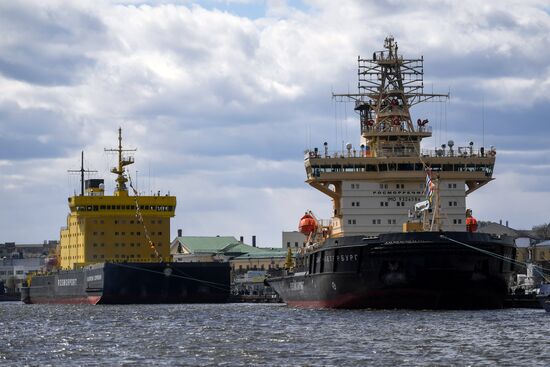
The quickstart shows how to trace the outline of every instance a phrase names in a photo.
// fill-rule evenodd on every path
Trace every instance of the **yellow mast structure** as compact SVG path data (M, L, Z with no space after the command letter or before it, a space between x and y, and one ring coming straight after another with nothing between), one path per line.
M105 149L105 151L118 153L118 165L110 171L117 175L116 181L117 185L113 196L105 195L103 179L90 179L85 181L85 190L83 195L68 198L70 212L67 217L67 226L61 229L58 261L62 269L72 269L95 263L106 262L158 262L159 258L163 261L171 261L169 248L170 238L170 218L175 217L176 197L167 195L135 196L130 196L126 184L128 180L125 167L134 163L134 158L123 153L137 151L133 149L122 149L122 132L119 127L118 136L118 149Z

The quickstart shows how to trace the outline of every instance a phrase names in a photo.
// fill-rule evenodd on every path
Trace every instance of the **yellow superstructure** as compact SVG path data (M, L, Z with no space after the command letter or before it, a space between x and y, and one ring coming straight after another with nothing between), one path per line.
M119 165L111 171L117 175L117 186L113 196L104 195L102 180L96 180L79 196L70 197L68 201L70 212L67 218L67 226L60 231L59 265L63 269L71 269L95 263L108 261L117 262L146 262L171 261L170 248L170 218L175 215L176 197L167 195L143 196L130 196L125 184L127 180L124 173L124 166L133 163L133 159L122 157L121 133L119 129Z

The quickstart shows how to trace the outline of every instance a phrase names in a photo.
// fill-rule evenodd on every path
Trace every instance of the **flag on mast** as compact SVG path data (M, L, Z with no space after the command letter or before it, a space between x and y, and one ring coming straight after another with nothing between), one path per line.
M435 185L432 181L431 176L431 170L426 170L426 190L425 188L426 193L426 197L430 204L432 203L432 199L435 187Z

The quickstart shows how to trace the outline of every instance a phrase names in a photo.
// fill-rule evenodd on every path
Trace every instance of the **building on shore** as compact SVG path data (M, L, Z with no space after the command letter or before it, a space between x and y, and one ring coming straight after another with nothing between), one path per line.
M255 246L255 237L253 237L253 245L244 244L242 236L240 241L232 236L182 236L180 235L173 240L170 246L170 252L175 262L229 262L234 274L244 273L250 270L277 270L283 268L286 255L286 251L280 248L264 248Z
M305 243L307 239L305 235L298 231L282 231L282 246L284 250L288 250L290 247L293 252L297 252L301 248L305 247Z
M520 230L509 227L507 220L504 225L501 220L499 223L493 222L480 222L478 232L510 236L515 239L516 249L516 255L515 259L516 263L516 286L528 290L532 288L536 288L546 278L550 277L550 272L543 269L550 269L550 240L544 240L540 238L534 230Z
M21 244L13 242L7 242L0 245L0 282L5 289L0 290L0 292L14 293L19 292L25 280L28 273L39 271L43 267L47 260L49 255L54 253L55 249L59 242L50 240L42 243L33 243Z
M232 286L232 295L240 296L243 301L252 297L255 301L271 301L278 298L272 289L263 282L267 276L279 274L284 267L287 251L281 248L272 248L256 247L256 237L252 237L252 245L245 244L242 236L239 240L232 236L182 236L182 232L178 229L178 236L171 242L170 251L174 262L229 262L232 272L231 282Z

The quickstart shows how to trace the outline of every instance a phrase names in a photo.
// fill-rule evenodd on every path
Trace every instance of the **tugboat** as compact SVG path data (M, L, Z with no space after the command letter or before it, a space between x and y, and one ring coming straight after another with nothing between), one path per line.
M136 149L122 149L122 131L118 129L118 148L105 150L118 153L118 166L111 170L117 177L117 185L113 196L105 195L103 179L84 180L83 153L81 169L81 193L68 199L70 211L67 217L67 226L61 229L60 240L56 255L51 258L43 274L35 274L28 277L26 287L22 288L21 298L24 303L81 303L98 304L226 302L230 293L230 268L228 263L190 263L172 262L169 250L170 220L175 214L176 197L167 195L140 196L129 181L134 195L130 195L127 185L129 180L124 167L134 163L134 158L126 155Z
M351 308L469 309L502 308L508 288L508 281L514 268L515 246L511 237L476 233L477 221L466 207L465 196L491 181L497 151L492 147L475 149L473 141L457 148L452 140L433 151L421 150L421 140L433 135L428 119L419 118L414 125L409 110L416 104L430 100L445 101L447 94L428 94L423 91L423 58L407 59L398 54L398 47L392 36L385 38L384 50L375 52L370 59L358 57L358 92L354 94L333 94L334 99L353 101L360 120L361 141L359 148L347 143L345 151L330 153L326 141L323 149L307 150L305 156L306 182L331 198L333 205L333 215L329 221L318 220L310 211L301 218L299 230L307 236L306 246L300 250L291 269L284 276L272 278L267 281L288 305L306 307Z

